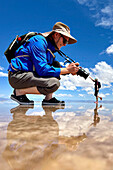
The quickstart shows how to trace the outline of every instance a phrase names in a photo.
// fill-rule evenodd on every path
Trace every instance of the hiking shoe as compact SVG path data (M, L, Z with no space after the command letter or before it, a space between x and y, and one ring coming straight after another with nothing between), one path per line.
M45 98L42 102L42 105L60 105L65 106L65 102L63 101L61 101L57 100L55 97L49 100L45 100Z
M15 101L21 105L34 105L34 101L28 99L26 95L23 95L17 96L14 94L12 94L10 98Z

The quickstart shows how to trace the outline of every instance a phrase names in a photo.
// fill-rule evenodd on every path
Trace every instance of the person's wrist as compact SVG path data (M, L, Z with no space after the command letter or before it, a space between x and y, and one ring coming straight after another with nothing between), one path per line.
M71 73L69 69L67 68L66 67L67 74Z
M69 74L70 73L68 69L66 68L61 68L61 73L59 74Z

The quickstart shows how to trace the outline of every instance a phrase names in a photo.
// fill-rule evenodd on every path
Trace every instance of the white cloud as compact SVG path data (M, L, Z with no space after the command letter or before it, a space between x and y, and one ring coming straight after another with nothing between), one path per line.
M74 95L68 94L55 94L55 96L60 97L72 97Z
M107 93L104 95L108 96L111 94Z
M105 8L101 9L100 14L100 19L97 24L99 26L111 27L112 29L113 23L113 4L109 4L108 6L105 6Z
M112 8L110 7L112 6L106 6L105 8L101 10L101 12L110 16L112 16L113 12Z
M95 26L100 26L108 28L110 28L112 31L113 27L113 1L107 0L105 4L105 2L100 0L101 1L95 0L77 0L79 4L84 5L90 8L88 9L91 11L93 11L93 13L91 14L94 19L95 17Z
M79 94L80 97L84 97L84 94Z
M92 122L92 115L94 111L94 110L89 109L85 110L82 107L83 111L81 109L80 112L84 112L83 115L79 116L76 115L77 112L57 112L53 114L57 117L56 118L55 120L57 121L59 128L59 135L68 136L77 136L81 135L89 130L89 127Z
M4 94L0 94L0 97L4 97Z
M98 95L101 96L103 98L107 97L106 96L105 94L101 93Z
M85 107L83 106L81 106L77 108L80 109L78 110L85 109Z
M108 20L107 16L105 19L105 17L101 17L101 19L97 21L96 26L100 26L109 27L113 26L112 19L113 18L109 18ZM112 28L111 27L111 29L112 29Z
M112 82L113 84L113 68L104 61L102 61L98 63L95 65L95 68L91 69L93 72L94 77L96 77L105 85L110 87L111 85Z
M68 76L61 76L62 78L60 89L65 90L76 90L76 86L74 85L72 81L70 81L71 77L70 79L71 75L66 75Z
M102 26L113 29L113 16L112 15L108 15L108 13L104 13L104 17L102 13L101 14L98 18L97 23L96 21L96 26ZM102 12L104 10L103 8L101 11Z
M93 6L94 7L97 3L97 1L95 0L77 0L79 4L88 6L88 8L89 6L91 10ZM74 0L74 1L75 1L76 0Z
M85 87L85 91L87 91L87 92L92 90L92 87Z
M87 87L85 88L90 87L93 85L93 84L91 80L89 79L85 80L83 77L77 76L73 76L70 74L66 76L61 76L61 85L60 89L69 90L76 90L78 86L79 87L84 87L82 88Z
M113 44L112 44L106 49L106 53L109 54L113 54Z
M6 73L0 72L0 77L8 77L8 74Z
M0 70L3 70L4 68L0 66Z
M60 89L69 90L77 90L78 87L82 88L80 89L85 91L89 94L94 95L94 82L92 82L88 77L86 80L83 78L79 76L72 76L71 74L66 76L61 76L61 85ZM98 63L95 66L95 68L90 68L91 71L89 71L91 76L91 77L95 78L95 77L99 79L99 80L102 84L102 89L108 88L112 88L112 84L110 83L113 83L113 68L104 61L102 61ZM107 92L106 94L102 94L102 97L105 97L109 95ZM80 97L83 94L79 94ZM85 70L87 70L86 68Z
M77 0L79 3L83 5L84 4L89 0Z
M112 134L113 128L113 123L111 120L110 122L111 118L109 115L109 113L112 113L113 116L113 109L112 109L105 108L105 106L101 108L97 111L100 118L100 121L97 125L96 123L96 128L94 128L94 108L86 109L82 106L79 108L80 113L78 117L78 112L75 110L71 110L67 112L58 112L54 113L55 119L57 121L59 128L59 135L64 136L78 136L83 134L84 133L90 137L91 137L96 141L103 141L106 143L108 140L109 142L109 135L110 133L113 138L113 132ZM110 143L112 141L111 139ZM105 114L106 112L106 116ZM91 146L92 148L92 145Z

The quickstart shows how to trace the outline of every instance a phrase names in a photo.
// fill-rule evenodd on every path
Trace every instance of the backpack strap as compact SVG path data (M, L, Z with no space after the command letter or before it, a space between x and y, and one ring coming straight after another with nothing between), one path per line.
M21 56L17 56L14 58L26 57L31 57L28 55L19 55Z
M53 57L54 59L55 57L55 56L51 50L47 48L47 51L49 51ZM35 66L33 64L33 71L35 71Z
M54 59L55 57L55 56L51 50L47 48L47 51L49 51L53 57Z
M13 67L11 62L10 64L12 69L17 72L18 70Z

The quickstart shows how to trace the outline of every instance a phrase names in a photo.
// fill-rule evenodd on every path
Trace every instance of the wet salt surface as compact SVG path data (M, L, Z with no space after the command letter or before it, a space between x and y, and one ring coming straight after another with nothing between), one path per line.
M102 106L91 103L67 102L65 107L42 107L39 103L35 103L34 107L23 106L18 106L14 103L5 101L0 103L0 169L9 170L31 170L35 169L42 170L69 170L108 170L113 170L113 103L102 103Z

